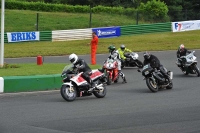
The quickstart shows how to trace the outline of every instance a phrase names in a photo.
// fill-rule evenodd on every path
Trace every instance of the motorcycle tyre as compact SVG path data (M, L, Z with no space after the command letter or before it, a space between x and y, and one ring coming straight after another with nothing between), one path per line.
M104 87L103 94L101 91L100 93L96 91L93 92L94 95L98 98L102 98L106 96L107 90L105 85L103 85L103 89Z
M77 96L77 92L75 88L74 89L74 93L73 91L74 96L72 97L67 96L67 93L66 95L65 91L67 87L69 88L69 86L65 85L61 85L63 86L61 87L60 91L62 98L69 102L74 101L75 100Z
M143 68L143 63L139 60L137 60L137 67L139 68Z
M169 85L165 88L168 89L172 89L173 87L173 82L169 83Z
M198 78L200 76L200 72L197 66L195 64L194 69L195 71Z
M156 87L153 87L150 82L153 82L151 81L152 79L151 78L147 78L146 81L147 87L153 92L157 92L158 90L158 85L156 83Z
M107 76L107 85L111 85L112 81L112 80L109 75L108 73Z

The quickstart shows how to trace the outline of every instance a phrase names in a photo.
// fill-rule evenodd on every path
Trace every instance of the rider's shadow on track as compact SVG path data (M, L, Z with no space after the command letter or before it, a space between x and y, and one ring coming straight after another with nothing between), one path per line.
M196 77L199 78L194 74L189 74L187 75L183 74L179 73L181 74L173 74L173 79L176 78L192 78Z

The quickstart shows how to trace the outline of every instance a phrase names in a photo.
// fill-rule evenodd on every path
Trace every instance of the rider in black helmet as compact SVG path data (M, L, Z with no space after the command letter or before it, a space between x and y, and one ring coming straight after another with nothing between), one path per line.
M157 70L161 70L160 71L165 77L168 81L170 81L169 76L168 76L166 71L165 70L163 66L160 62L158 58L154 55L151 54L147 52L146 51L143 55L144 59L143 65L145 66L146 64L150 64L152 68L156 68Z

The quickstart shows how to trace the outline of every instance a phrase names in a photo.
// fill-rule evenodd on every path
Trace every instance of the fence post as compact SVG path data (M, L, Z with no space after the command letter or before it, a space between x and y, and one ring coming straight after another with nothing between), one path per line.
M92 6L90 4L90 15L89 24L89 28L91 28L92 15Z
M139 19L138 11L136 11L136 25L138 25L138 17Z
M39 13L37 13L36 22L36 31L40 30L39 29L39 24L38 26L39 22Z

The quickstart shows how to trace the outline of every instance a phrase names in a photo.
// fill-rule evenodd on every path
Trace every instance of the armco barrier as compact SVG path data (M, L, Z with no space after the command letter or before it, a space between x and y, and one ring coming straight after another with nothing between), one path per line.
M92 37L92 29L90 28L86 28L88 29L82 29L66 30L58 30L52 31L52 41L63 41L78 40L91 39Z
M40 31L40 41L52 41L52 31Z
M149 24L133 25L121 26L121 35L127 35L140 34L149 33L164 32L171 32L172 28L171 30L171 22L167 22L169 23L161 23Z
M62 84L62 80L60 76L60 74L55 74L53 75L46 75L28 76L15 76L3 77L4 81L4 93L19 92L36 91L52 90L60 88Z

